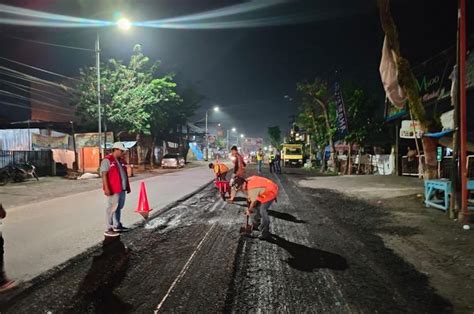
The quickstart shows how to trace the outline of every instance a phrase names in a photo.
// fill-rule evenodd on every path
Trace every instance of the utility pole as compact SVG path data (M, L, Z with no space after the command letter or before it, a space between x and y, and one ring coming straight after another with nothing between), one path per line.
M97 94L98 116L98 122L99 144L99 155L101 159L102 157L102 130L101 103L101 93L100 89L101 85L100 80L101 79L100 74L100 44L99 33L97 32L95 47L96 55L96 59L97 81Z
M466 84L466 55L467 51L466 20L466 0L459 0L459 26L460 24L459 39L459 89L460 113L459 117L460 121L460 160L461 190L461 223L467 224L469 220L469 211L467 207L467 199L468 195L467 186L467 111L466 105L467 101Z
M208 161L209 142L208 131L208 110L206 110L205 121L205 130L206 144L206 148L205 161Z

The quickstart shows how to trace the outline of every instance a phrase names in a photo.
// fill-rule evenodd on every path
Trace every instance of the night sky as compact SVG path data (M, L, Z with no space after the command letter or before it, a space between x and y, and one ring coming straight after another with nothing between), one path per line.
M298 81L324 77L332 80L336 69L342 81L355 81L383 100L383 94L378 71L383 36L380 26L375 0L311 0L307 1L291 1L287 4L251 14L255 17L290 13L294 14L313 12L320 16L320 20L305 24L239 29L215 30L175 30L134 28L125 35L114 29L100 29L103 58L114 57L124 59L129 55L135 42L142 44L145 54L162 61L163 71L176 73L179 84L193 86L197 91L206 96L195 119L201 119L206 108L216 105L221 107L222 113L212 114L211 121L230 127L234 126L247 136L266 136L267 126L279 125L284 129L288 129L290 120L298 107L295 86ZM392 11L399 28L402 52L414 65L455 44L456 30L457 1L443 0L392 0ZM93 64L95 59L91 53L37 45L8 37L14 36L62 44L93 48L96 29L57 29L1 26L0 36L2 43L0 55L72 76L78 75L78 67ZM236 1L214 0L113 1L101 0L20 0L16 1L0 1L2 3L55 13L112 20L118 11L135 21L156 19L189 14L240 3ZM289 102L283 95L290 95L295 101Z

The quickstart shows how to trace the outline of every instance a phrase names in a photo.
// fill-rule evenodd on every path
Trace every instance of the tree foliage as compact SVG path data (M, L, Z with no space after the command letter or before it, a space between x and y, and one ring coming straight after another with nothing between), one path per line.
M333 138L336 132L335 117L335 104L331 96L327 82L318 78L311 82L302 82L297 84L297 90L301 97L301 104L300 113L297 120L305 129L311 133L312 137L321 149L322 148L329 144L332 152L334 151Z
M126 64L122 61L111 59L101 66L101 97L103 112L103 116L106 120L108 129L117 133L124 132L153 135L154 137L168 133L177 125L185 123L187 118L194 113L195 106L185 103L176 90L177 86L172 75L168 74L163 76L158 75L160 63L156 62L152 63L143 53L140 45L135 45L130 61ZM81 82L78 87L81 92L77 101L79 113L85 123L94 124L98 116L97 95L96 86L97 82L96 67L81 69Z
M274 126L272 127L268 127L268 135L270 139L270 141L273 147L278 148L281 146L281 140L282 142L281 135L281 131L279 126Z
M379 132L382 126L382 121L377 115L377 107L378 105L376 100L368 96L364 89L353 84L343 87L343 95L346 108L346 115L349 125L349 132L344 139L349 143L354 143L362 145L371 138L374 133Z

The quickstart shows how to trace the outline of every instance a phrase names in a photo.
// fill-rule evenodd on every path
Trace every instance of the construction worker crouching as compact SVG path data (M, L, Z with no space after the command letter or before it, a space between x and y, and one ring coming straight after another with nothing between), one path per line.
M265 240L271 240L270 225L270 221L268 213L268 210L278 196L278 185L272 181L266 178L257 176L252 176L246 179L240 178L235 178L233 185L233 187L245 193L250 203L246 211L246 215L252 215L255 209L255 214L252 219L252 224L255 230L259 228L261 231L260 239Z
M219 163L215 163L217 164L210 163L209 166L209 168L213 170L216 176L216 179L221 181L225 181L227 176L229 169L225 164Z

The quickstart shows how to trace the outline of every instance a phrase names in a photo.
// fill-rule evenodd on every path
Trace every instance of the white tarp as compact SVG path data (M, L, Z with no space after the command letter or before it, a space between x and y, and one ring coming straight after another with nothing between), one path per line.
M379 68L379 70L384 88L387 97L393 105L399 108L403 108L406 100L406 96L403 90L398 83L398 73L397 66L393 57L393 53L392 49L390 49L387 38L385 37L383 45L381 62Z

